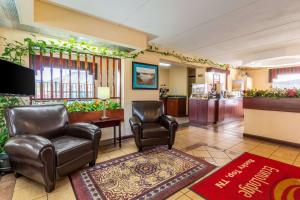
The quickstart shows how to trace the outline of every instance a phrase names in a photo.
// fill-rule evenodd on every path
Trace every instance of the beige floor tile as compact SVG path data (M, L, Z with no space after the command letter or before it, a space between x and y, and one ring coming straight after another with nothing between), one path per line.
M214 158L215 161L218 166L223 166L232 161L230 160L232 159L226 158Z
M300 161L296 161L292 164L295 166L300 167Z
M190 189L189 189L186 187L180 190L180 192L184 194L190 191Z
M43 185L39 184L28 179L24 177L21 177L17 179L14 191L13 198L11 199L16 200L30 200L40 198L48 195L46 193Z
M194 156L204 158L210 158L211 156L208 151L204 150L199 150L201 151L197 150L194 150L192 151Z
M70 182L68 177L65 177L60 180L56 182L56 187L54 191L50 193L48 193L48 200L52 200L65 199L71 200L76 199L73 191L72 186Z
M210 154L212 158L224 158L228 159L229 158L226 153L225 153L221 151L212 151L208 153Z
M293 164L294 160L290 160L289 158L279 157L273 155L269 157L271 158L270 159L276 160L281 162L289 164Z
M206 200L199 195L192 191L190 191L185 194L185 195L189 197L194 200Z
M299 151L283 147L281 147L277 149L272 155L273 156L285 158L287 158L291 160L295 160L299 154Z
M267 158L271 156L272 152L265 152L258 150L260 149L256 150L257 149L250 151L250 153L264 157L266 157Z
M185 195L183 193L179 192L178 192L174 194L168 198L166 199L169 200L175 200L179 198L180 196Z
M185 195L183 195L178 198L175 200L191 200L191 198Z

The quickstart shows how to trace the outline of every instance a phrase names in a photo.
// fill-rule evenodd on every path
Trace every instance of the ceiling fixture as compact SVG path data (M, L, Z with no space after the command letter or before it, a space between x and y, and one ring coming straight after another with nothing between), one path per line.
M160 62L159 64L160 66L169 67L172 65L168 63L166 63Z

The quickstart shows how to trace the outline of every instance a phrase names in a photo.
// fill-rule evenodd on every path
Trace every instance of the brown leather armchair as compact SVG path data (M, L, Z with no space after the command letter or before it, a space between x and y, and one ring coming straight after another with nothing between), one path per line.
M98 148L101 135L101 130L96 126L90 124L84 123L68 124L68 114L64 105L45 105L41 106L30 106L7 108L5 116L9 132L10 138L6 143L4 149L9 156L12 167L15 173L23 175L44 185L47 192L51 192L55 187L55 182L58 177L66 175L89 163L90 167L94 165L98 154Z
M140 151L142 151L143 147L147 146L158 145L168 145L168 148L171 149L173 144L174 144L175 134L178 127L178 124L174 118L170 116L164 114L164 107L162 101L132 101L132 112L133 116L129 120L130 126L135 139L135 142Z

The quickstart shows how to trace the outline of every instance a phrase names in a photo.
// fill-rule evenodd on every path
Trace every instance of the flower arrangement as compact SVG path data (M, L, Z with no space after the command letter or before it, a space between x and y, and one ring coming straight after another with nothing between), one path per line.
M287 89L279 89L275 88L277 89L261 90L254 89L250 90L245 90L244 93L244 97L261 97L278 98L300 98L300 89L293 88Z
M92 100L94 101L78 101L64 102L68 112L90 112L104 110L104 101ZM121 109L120 103L109 100L109 101L106 102L106 109L109 110Z

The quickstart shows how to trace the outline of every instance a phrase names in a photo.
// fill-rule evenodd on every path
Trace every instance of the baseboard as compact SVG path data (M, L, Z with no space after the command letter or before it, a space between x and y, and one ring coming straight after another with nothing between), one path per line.
M114 138L110 138L112 139L108 139L100 141L100 145L109 145L114 144ZM124 140L131 138L133 138L133 135L126 135L121 137L121 141ZM117 144L118 142L118 137L117 139Z
M300 144L286 141L270 138L256 135L249 134L247 133L243 133L243 136L246 137L257 139L258 139L270 142L276 143L278 144L290 146L297 147L299 148L300 146Z

